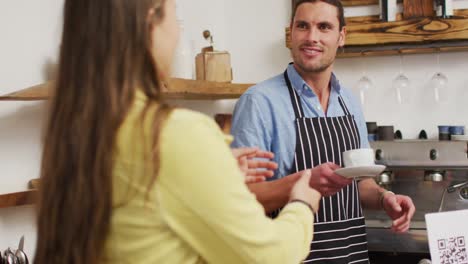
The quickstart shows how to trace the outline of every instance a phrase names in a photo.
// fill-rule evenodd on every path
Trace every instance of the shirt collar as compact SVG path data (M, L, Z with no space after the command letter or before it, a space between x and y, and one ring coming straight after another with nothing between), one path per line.
M316 96L312 89L310 87L303 79L299 74L292 63L288 65L287 69L287 73L293 87L299 95L304 94L302 93L312 96ZM341 86L339 82L334 73L332 73L330 82L332 91L330 92L335 92L340 95L341 90Z

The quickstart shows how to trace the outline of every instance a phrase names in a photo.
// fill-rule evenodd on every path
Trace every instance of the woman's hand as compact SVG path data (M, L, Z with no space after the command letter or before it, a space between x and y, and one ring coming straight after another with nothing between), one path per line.
M267 178L273 176L274 174L273 170L277 169L277 163L270 160L275 157L274 156L273 152L263 151L255 147L244 147L240 148L235 148L231 150L235 158L237 159L240 170L244 173L245 177L245 183L254 183L263 181ZM267 160L259 160L255 158L269 159Z
M309 183L312 176L313 170L308 169L301 172L301 178L296 182L291 191L290 196L290 201L296 200L300 200L309 204L314 212L318 212L319 208L320 200L322 196L317 190L311 187Z

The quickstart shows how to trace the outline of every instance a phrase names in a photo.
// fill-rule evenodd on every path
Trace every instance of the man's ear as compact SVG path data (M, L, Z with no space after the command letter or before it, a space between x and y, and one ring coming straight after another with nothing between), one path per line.
M340 47L343 47L345 45L345 41L347 30L346 32L346 27L343 27L341 31L340 30L339 42L340 43L338 43Z

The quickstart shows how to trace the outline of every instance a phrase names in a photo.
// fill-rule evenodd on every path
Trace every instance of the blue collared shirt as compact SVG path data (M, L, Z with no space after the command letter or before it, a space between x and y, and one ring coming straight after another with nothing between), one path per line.
M272 78L262 82L248 89L237 102L234 111L231 132L234 137L233 147L252 146L275 153L274 161L278 163L279 167L272 179L277 179L289 175L292 171L296 142L296 128L294 124L295 115L283 73ZM369 148L366 125L360 105L350 90L343 89L333 73L331 79L331 90L327 113L325 114L316 95L291 64L287 69L288 75L301 100L305 117L327 117L341 116L345 114L338 100L340 94L348 109L354 117L359 130L361 141L361 148Z

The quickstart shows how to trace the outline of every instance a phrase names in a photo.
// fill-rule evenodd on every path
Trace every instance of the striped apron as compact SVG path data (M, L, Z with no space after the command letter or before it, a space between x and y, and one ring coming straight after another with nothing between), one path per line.
M365 223L360 203L357 182L354 181L332 197L322 197L319 211L315 214L314 233L314 238L311 244L310 254L304 262L314 264L319 263L336 264L369 263L367 245ZM294 172L312 168L328 161L342 166L342 152L347 150L360 148L360 138L356 123L340 95L339 102L345 114L345 116L308 118L305 117L300 99L289 79L286 71L284 75L288 88L295 114L296 138L296 145L293 168Z

